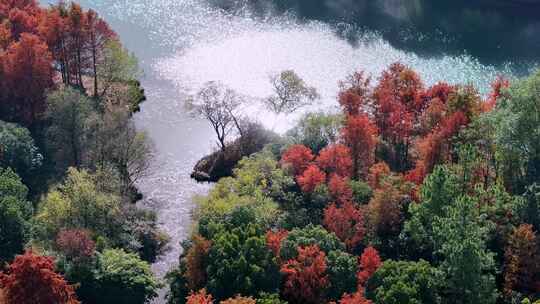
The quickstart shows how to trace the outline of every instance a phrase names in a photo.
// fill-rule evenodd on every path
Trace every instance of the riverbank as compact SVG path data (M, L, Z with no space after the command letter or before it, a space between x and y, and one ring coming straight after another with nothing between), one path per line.
M261 151L266 145L280 141L280 136L268 130L265 130L263 126L256 124L250 124L245 131L246 133L241 137L228 144L225 148L214 152L204 157L197 162L190 177L199 182L215 182L224 177L232 176L236 166L241 159L254 153Z

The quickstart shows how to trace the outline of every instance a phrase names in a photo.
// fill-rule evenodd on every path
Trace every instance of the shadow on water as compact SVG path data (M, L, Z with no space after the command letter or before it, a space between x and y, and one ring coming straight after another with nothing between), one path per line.
M226 10L232 11L248 4L258 15L264 15L271 11L280 13L291 12L305 20L316 20L338 25L340 35L354 43L359 30L368 30L377 32L394 47L424 56L434 56L444 53L450 55L461 55L464 51L486 64L496 64L509 61L516 62L536 61L540 55L540 0L381 0L377 1L369 0L276 0L271 2L266 0L210 0L214 5Z

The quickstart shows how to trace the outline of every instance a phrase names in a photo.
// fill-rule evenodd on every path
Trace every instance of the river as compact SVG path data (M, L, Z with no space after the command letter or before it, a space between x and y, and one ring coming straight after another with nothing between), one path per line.
M157 211L160 227L171 236L171 249L151 267L161 277L176 264L180 251L179 243L188 236L192 225L190 214L194 207L193 197L207 192L211 186L207 184L198 184L189 178L191 170L198 159L212 150L215 145L213 133L205 122L188 114L184 106L187 96L194 93L207 81L219 81L250 98L244 111L268 126L277 126L277 131L283 131L293 124L296 117L273 117L260 106L260 100L271 92L268 76L286 69L294 69L307 83L319 89L321 101L309 110L334 108L338 81L355 70L362 69L375 75L394 61L400 61L416 69L428 85L443 80L455 83L472 83L485 93L496 74L518 75L527 73L540 49L538 41L540 29L539 16L503 14L499 12L527 12L520 0L516 6L492 8L436 5L438 1L398 0L363 1L345 0L270 0L248 1L216 0L82 0L83 6L97 10L117 31L125 44L140 60L145 75L142 81L148 98L135 118L138 128L147 132L155 144L156 152L152 173L138 185L145 197L142 205ZM157 303L163 303L163 292ZM527 5L537 7L532 0Z

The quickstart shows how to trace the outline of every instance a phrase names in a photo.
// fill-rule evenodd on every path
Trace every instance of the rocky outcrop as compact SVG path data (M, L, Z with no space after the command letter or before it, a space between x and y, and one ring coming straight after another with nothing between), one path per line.
M260 151L268 144L278 141L280 137L276 134L270 131L264 129L260 126L256 125L250 128L243 137L239 138L227 146L225 150L216 151L204 157L197 162L190 176L199 182L216 182L223 177L232 176L234 168L242 158Z
M220 150L213 153L204 157L197 162L191 175L191 177L199 182L216 182L221 178L225 176L230 175L232 168L227 168L224 159L225 159L224 152Z

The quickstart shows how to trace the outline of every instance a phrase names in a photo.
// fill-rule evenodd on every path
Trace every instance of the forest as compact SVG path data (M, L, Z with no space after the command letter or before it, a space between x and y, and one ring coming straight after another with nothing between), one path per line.
M232 176L220 179L208 196L199 197L192 237L184 242L178 268L167 276L171 286L170 303L359 303L532 303L539 298L540 280L538 231L540 223L539 175L540 73L511 81L501 76L494 80L491 93L484 98L472 85L453 85L442 82L426 87L417 73L403 64L394 63L375 79L363 72L355 73L340 83L341 91L337 100L341 113L308 113L284 136L265 146L263 150L243 158L235 168ZM288 72L281 75L282 91L281 106L303 102L306 85ZM226 94L217 94L216 105L231 109ZM275 105L270 97L270 108Z
M155 297L160 284L149 268L167 242L167 236L157 229L155 213L138 208L133 204L141 196L133 185L149 171L149 161L152 157L152 145L144 133L137 131L130 118L145 98L138 79L141 74L136 58L123 47L117 34L93 10L85 10L75 3L54 5L45 8L32 0L0 0L0 265L0 303L142 303Z
M210 193L196 197L189 238L183 241L177 266L161 280L150 267L170 246L168 235L159 229L155 211L135 205L143 198L136 184L151 173L154 148L146 133L136 128L132 118L146 99L140 80L143 74L136 58L122 45L119 35L94 11L71 2L45 6L33 0L0 0L0 304L151 303L165 290L168 304L410 304L539 304L540 297L540 70L524 78L497 77L486 95L472 85L441 82L428 86L417 72L403 63L393 63L377 76L360 70L341 80L333 112L306 112L292 129L281 136L240 114L239 109L244 97L216 82L210 82L194 96L193 113L209 122L217 138L217 149L200 167L220 168ZM270 113L292 113L318 101L319 94L290 69L270 78L275 93L264 101Z

